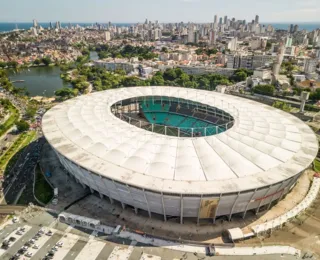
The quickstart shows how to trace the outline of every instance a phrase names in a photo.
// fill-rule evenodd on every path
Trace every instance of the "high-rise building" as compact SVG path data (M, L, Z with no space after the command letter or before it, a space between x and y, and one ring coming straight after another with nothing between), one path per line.
M277 58L274 64L273 69L273 73L275 76L279 75L280 71L281 65L283 61L285 50L285 45L281 41L279 48Z
M195 41L194 26L193 24L190 24L188 30L188 42L190 43L194 43Z
M292 41L293 39L292 38L288 36L286 39L286 47L291 47L292 45Z
M61 29L61 26L59 21L56 22L56 27L55 25L56 29L59 29L57 30Z
M33 26L34 28L38 28L38 24L37 20L34 19L33 22Z
M317 59L311 59L309 58L305 60L304 71L306 73L314 73L316 70L318 63L319 65L319 60Z
M223 20L222 16L221 18L220 16L219 22L220 26L222 24Z
M107 42L111 40L111 35L110 31L106 31L105 34L105 39Z
M214 45L216 42L216 34L217 34L215 30L211 30L209 33L209 43L210 45Z
M33 36L38 36L37 28L35 27L33 27L31 28Z
M228 18L226 15L224 18L224 24L227 24Z
M228 44L228 49L232 51L236 51L237 49L237 37L235 37L231 39Z
M291 33L293 33L294 29L294 25L292 24L290 24L288 32L289 31Z
M294 27L293 31L294 33L298 31L299 30L299 26L296 24Z
M52 23L51 21L49 24L49 29L51 30L53 28Z
M259 16L257 14L255 18L255 23L258 24L259 22Z
M214 23L217 24L218 22L218 16L216 14L214 17Z

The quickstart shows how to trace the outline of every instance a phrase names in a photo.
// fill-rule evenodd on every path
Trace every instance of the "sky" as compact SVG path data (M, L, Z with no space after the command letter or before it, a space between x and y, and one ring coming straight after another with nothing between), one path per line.
M261 22L320 22L320 0L229 0L225 1L219 0L48 0L0 0L0 22L31 22L34 18L41 22L55 21L68 22L106 22L110 21L114 23L130 23L143 22L147 18L152 21L157 20L160 22L212 22L214 15L233 17L237 19L251 21L258 13Z

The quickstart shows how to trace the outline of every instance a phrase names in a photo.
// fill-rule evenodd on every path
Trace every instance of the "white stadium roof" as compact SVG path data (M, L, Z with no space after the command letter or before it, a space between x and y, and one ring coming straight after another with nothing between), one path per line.
M174 87L131 87L99 92L75 98L62 103L54 107L46 113L43 119L43 131L46 138L53 148L68 159L92 172L129 185L161 192L189 194L213 194L243 191L262 187L283 181L301 172L311 164L318 151L318 142L314 133L310 128L296 117L275 108L245 99L229 95L206 91ZM141 96L168 96L195 101L222 109L234 117L235 123L232 128L220 134L204 137L175 137L162 135L145 130L129 124L116 117L110 110L111 105L122 100Z

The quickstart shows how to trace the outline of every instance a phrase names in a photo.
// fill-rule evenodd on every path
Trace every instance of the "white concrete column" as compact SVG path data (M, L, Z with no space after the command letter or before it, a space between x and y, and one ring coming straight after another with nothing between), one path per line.
M243 217L242 218L244 219L246 215L248 208L253 198L256 193L257 189L256 188L252 195L248 203L247 204L246 208L243 214Z
M162 206L163 210L164 219L165 223L167 221L165 207L163 195L163 193L161 193Z
M181 194L180 201L180 224L183 224L183 198Z
M148 210L149 218L151 218L151 213L148 201L146 195L144 188L143 191L144 196L147 206Z

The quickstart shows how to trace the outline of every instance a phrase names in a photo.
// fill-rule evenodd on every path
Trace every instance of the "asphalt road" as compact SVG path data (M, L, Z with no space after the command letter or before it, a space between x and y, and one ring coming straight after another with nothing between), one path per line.
M33 186L33 172L36 165L40 158L40 152L42 147L45 142L45 138L41 138L33 142L26 147L23 151L15 165L11 168L9 175L5 179L3 185L4 190L3 191L4 196L1 200L1 204L15 204L23 188L30 185Z

